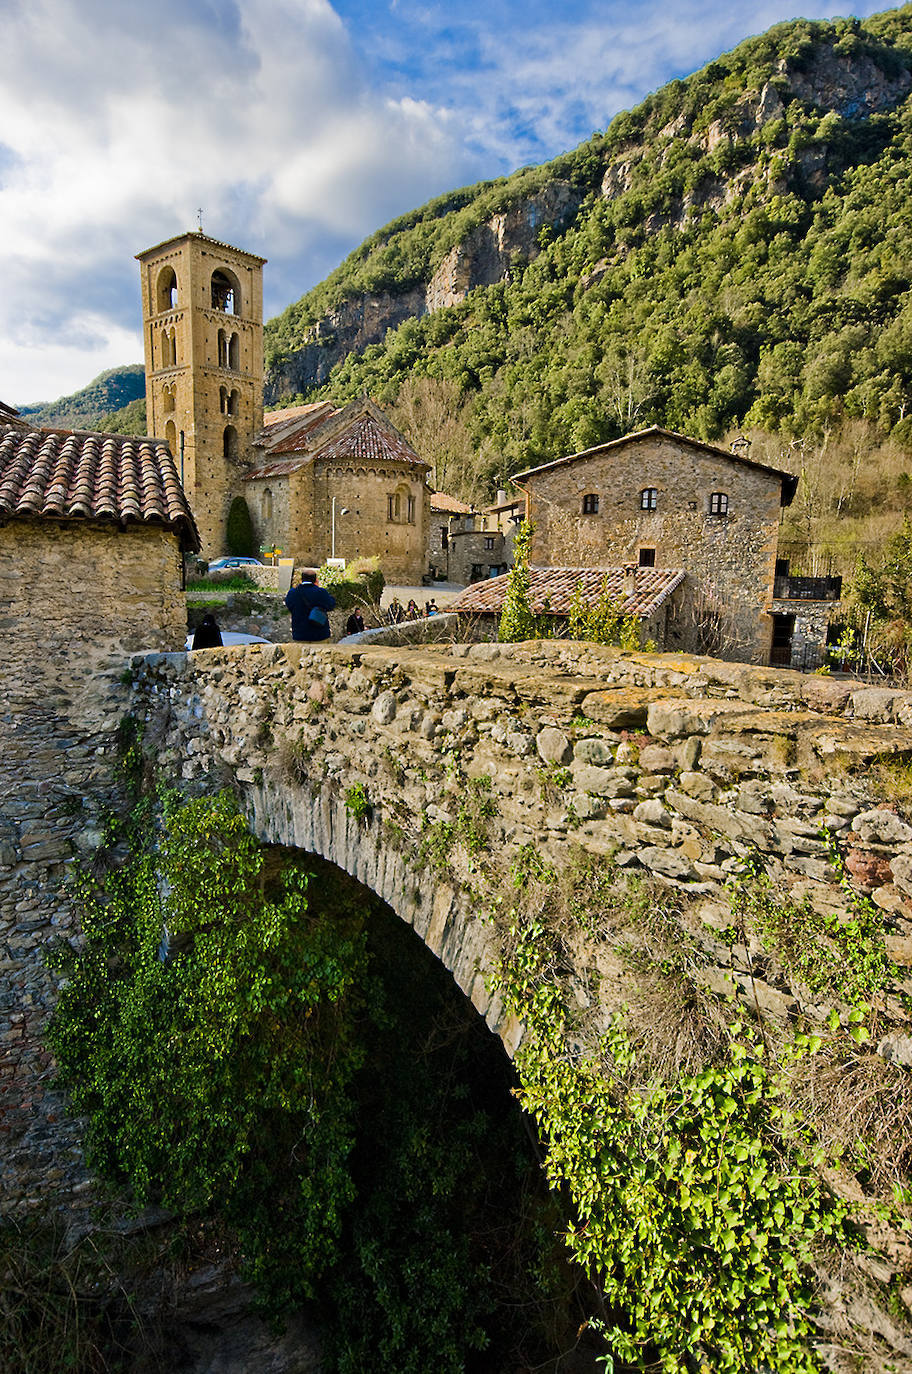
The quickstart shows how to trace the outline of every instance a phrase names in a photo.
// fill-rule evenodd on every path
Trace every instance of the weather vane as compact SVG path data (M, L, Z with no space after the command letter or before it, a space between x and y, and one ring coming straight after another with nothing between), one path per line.
M202 233L202 217L203 211L201 206L197 211L198 223L198 232Z

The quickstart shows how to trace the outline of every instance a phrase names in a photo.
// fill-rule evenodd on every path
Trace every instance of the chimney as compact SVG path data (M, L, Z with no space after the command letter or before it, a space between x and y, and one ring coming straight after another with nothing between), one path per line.
M636 584L637 564L633 563L628 563L623 566L623 589L625 597L632 598L636 595Z
M743 435L739 435L730 445L732 454L743 458L747 457L751 443L750 439Z
M508 504L509 500L508 493L499 487L496 492L496 505L500 506Z

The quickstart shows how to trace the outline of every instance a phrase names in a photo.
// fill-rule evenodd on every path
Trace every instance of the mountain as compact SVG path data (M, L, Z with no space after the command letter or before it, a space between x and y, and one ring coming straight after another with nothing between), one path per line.
M141 363L104 371L82 390L53 402L20 407L21 415L37 426L82 429L104 428L108 432L145 433L145 372ZM136 402L141 402L142 428L124 428L139 423L141 413Z
M803 467L811 448L826 468L846 444L856 454L846 516L867 476L857 457L861 433L885 452L890 482L912 432L912 233L912 4L871 18L779 24L682 81L673 81L577 149L543 166L441 197L375 233L323 282L267 325L268 397L273 400L330 395L337 403L368 390L430 454L443 418L450 426L439 484L482 493L511 471L656 423L712 440L744 426L756 439L755 455Z

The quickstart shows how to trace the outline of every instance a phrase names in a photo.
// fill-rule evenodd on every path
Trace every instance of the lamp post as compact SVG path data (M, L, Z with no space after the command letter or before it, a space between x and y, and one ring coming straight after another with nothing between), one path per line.
M331 558L335 559L336 503L338 498L334 495L331 500ZM341 507L339 511L340 516L346 515L350 513L349 508Z

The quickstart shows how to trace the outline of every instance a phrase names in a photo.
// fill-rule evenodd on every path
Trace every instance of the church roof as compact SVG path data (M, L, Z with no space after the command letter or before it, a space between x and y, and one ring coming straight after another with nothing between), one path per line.
M307 464L319 461L393 462L427 470L431 466L422 460L401 433L375 404L363 397L352 402L341 410L336 410L327 403L294 409L310 412L291 418L285 431L279 432L274 424L268 424L255 440L255 447L266 450L261 463L246 472L245 480L284 476Z
M151 438L58 429L33 429L0 422L0 517L133 523L164 526L178 533L183 549L199 550L200 544L198 533L167 441Z
M200 230L192 230L172 237L135 255L136 260L141 261L163 249L182 242L190 238L219 249L226 249L261 266L266 264L268 260L260 256L213 238L205 234Z
M686 573L680 570L636 567L633 592L625 590L624 568L532 567L529 571L531 609L537 614L568 615L580 583L584 602L591 604L598 601L607 585L608 595L624 614L648 617L655 613L669 596L683 583ZM509 578L507 574L470 585L449 608L458 613L499 614L504 604Z

